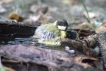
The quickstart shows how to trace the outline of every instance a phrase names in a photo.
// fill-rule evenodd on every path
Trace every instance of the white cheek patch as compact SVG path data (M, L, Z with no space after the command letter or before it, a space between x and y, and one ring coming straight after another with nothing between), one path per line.
M64 30L66 29L66 26L56 26L59 28L57 29Z

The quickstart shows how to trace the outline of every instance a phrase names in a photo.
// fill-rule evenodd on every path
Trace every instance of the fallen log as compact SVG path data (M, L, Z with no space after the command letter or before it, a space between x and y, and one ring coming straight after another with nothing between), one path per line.
M3 57L2 60L3 65L7 65L7 67L9 63L13 69L17 70L18 69L16 68L20 69L22 68L18 68L19 66L19 62L21 65L26 63L27 66L25 67L27 68L23 67L29 71L31 71L31 69L36 69L33 71L36 71L37 68L37 71L90 71L88 70L97 71L102 71L102 66L98 59L96 58L89 57L84 55L80 55L82 54L76 56L72 56L72 55L66 52L55 50L40 48L40 47L20 45L1 45L0 48L0 55ZM16 66L16 67L13 66L17 65ZM22 71L20 70L18 70L18 71Z
M25 23L12 21L0 20L0 39L4 39L2 38L6 39L7 36L7 38L11 37L15 38L16 37L28 37L33 35L37 26L33 25L35 24Z

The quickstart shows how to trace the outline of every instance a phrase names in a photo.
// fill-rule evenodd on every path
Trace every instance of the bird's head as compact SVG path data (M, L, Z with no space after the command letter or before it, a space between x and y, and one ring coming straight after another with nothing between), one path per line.
M56 27L60 30L64 31L68 28L68 24L66 20L64 18L63 20L59 20L55 22Z

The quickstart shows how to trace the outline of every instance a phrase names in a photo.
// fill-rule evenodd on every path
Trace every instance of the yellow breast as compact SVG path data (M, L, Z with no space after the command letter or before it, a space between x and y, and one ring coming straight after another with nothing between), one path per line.
M61 39L65 38L66 36L66 32L64 31L60 31L61 33Z

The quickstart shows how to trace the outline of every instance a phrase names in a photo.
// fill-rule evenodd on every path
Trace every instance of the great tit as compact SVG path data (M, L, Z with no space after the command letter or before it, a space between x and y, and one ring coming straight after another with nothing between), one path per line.
M62 45L60 43L60 39L62 39L66 37L66 31L68 27L68 24L66 20L64 19L62 20L58 20L53 23L45 24L40 26L36 29L35 34L33 37L37 37L38 38L38 42L41 43L48 45L59 45L57 46Z

